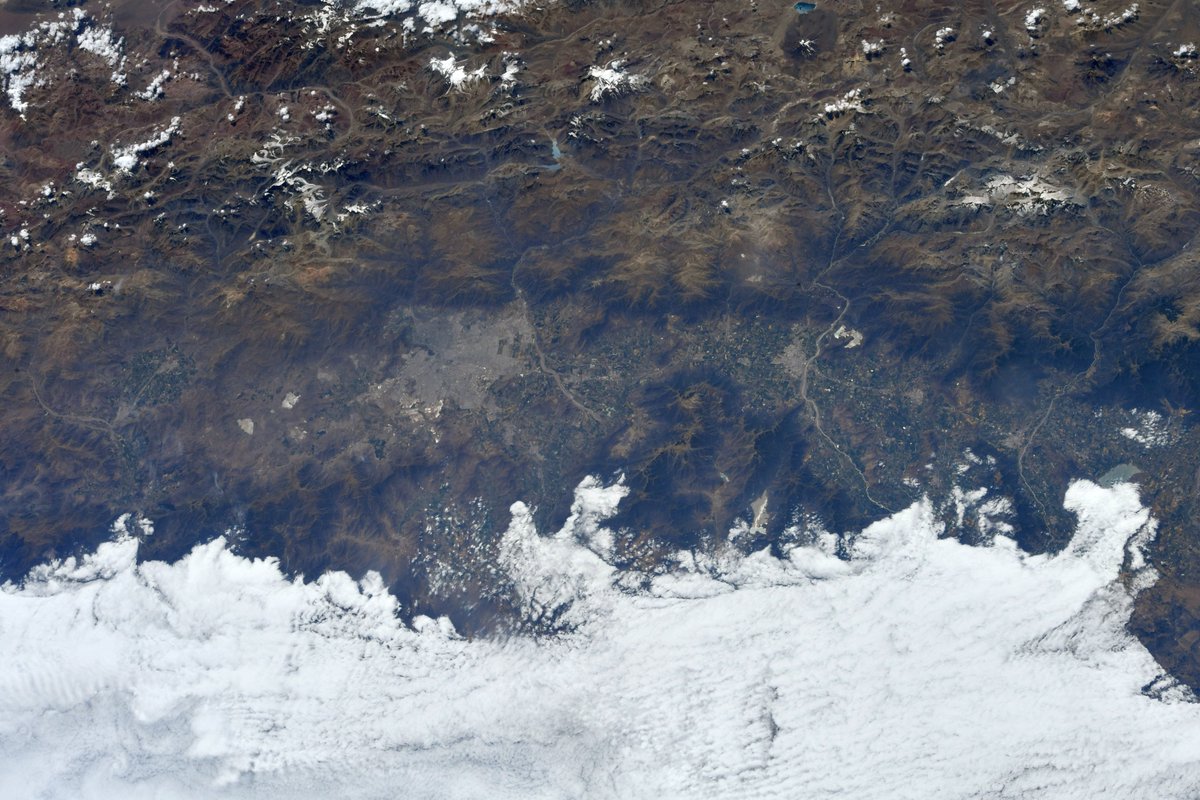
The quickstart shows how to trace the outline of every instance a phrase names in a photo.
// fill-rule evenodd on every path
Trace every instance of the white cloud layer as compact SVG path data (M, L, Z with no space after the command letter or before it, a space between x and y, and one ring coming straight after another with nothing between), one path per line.
M222 539L196 548L178 563L135 563L136 539L124 534L86 558L44 566L0 597L0 796L18 798L204 797L597 798L1193 798L1200 795L1200 709L1178 688L1155 700L1141 692L1160 672L1146 650L1125 632L1132 592L1117 576L1126 557L1134 570L1133 589L1154 579L1140 553L1155 527L1132 487L1075 483L1065 499L1080 521L1070 546L1057 557L1024 555L1003 535L987 548L940 539L928 501L867 528L853 540L851 561L835 559L830 534L777 560L764 553L725 557L654 579L650 589L617 588L602 524L625 492L590 479L578 489L569 527L551 537L539 536L520 503L500 551L522 599L569 604L578 632L550 640L464 641L433 619L399 624L395 602L375 575L357 583L339 572L311 582L285 580L272 561L249 561L230 552Z

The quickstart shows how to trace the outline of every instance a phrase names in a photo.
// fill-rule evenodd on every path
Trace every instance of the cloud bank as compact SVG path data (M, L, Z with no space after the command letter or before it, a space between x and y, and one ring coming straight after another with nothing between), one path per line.
M220 539L198 547L177 563L136 563L137 539L124 533L89 556L43 566L0 594L0 796L27 798L195 797L608 798L995 798L1194 797L1200 794L1200 707L1167 681L1142 646L1124 631L1134 592L1154 579L1140 554L1155 526L1131 485L1073 484L1065 500L1080 520L1071 545L1057 556L1028 556L1001 535L987 548L941 539L928 501L875 524L852 539L850 560L836 559L832 534L775 559L765 552L699 562L683 557L678 570L634 587L605 561L610 536L603 526L625 491L590 479L580 486L568 526L542 537L519 502L501 548L503 565L530 613L563 606L576 632L546 640L464 641L444 622L420 617L407 627L377 575L358 582L339 572L311 582L284 579L275 562L242 559ZM1117 579L1123 562L1133 582Z

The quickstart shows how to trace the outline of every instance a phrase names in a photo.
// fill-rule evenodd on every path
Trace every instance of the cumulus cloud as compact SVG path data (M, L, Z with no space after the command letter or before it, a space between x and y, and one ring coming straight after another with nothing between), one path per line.
M553 639L465 641L443 622L419 618L407 627L377 575L358 581L336 572L311 582L283 578L276 562L242 559L219 538L174 563L136 563L137 541L126 524L117 538L87 557L43 566L0 597L0 797L147 797L696 798L711 797L1000 798L1193 797L1200 793L1200 708L1168 683L1153 699L1141 689L1161 676L1151 656L1124 630L1133 591L1118 576L1125 559L1138 568L1133 587L1154 579L1140 552L1155 528L1134 487L1075 483L1065 499L1080 521L1072 543L1058 556L1028 556L1001 534L986 548L939 538L932 505L923 501L843 541L853 557L841 560L832 533L777 558L763 552L696 565L695 558L637 590L615 586L603 524L625 492L592 479L580 486L567 528L549 537L539 535L525 506L517 503L502 549L504 566L523 597L570 603L577 628Z

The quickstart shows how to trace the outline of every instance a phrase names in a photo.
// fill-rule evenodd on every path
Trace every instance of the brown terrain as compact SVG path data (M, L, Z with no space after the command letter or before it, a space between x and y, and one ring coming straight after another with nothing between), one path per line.
M465 632L508 624L508 590L495 579L494 548L514 499L530 501L547 527L566 517L572 488L585 474L626 477L618 557L650 569L669 551L707 546L739 520L753 521L744 547L778 544L816 518L832 530L854 530L929 493L945 511L949 535L983 541L1003 523L1029 551L1062 547L1074 524L1060 506L1068 482L1130 464L1161 525L1153 559L1163 578L1140 598L1133 626L1167 671L1200 686L1200 438L1190 414L1199 398L1200 267L1193 241L1200 217L1200 21L1190 2L1005 3L825 2L802 14L789 2L565 2L429 25L409 12L381 16L332 4L249 0L79 6L22 0L0 11L0 33L18 36L64 14L61 31L0 46L8 102L0 112L0 364L0 568L6 577L104 539L115 516L129 511L154 520L143 557L169 558L226 530L247 555L276 556L291 573L380 570L410 610L449 614ZM1007 509L955 511L955 488L988 487Z

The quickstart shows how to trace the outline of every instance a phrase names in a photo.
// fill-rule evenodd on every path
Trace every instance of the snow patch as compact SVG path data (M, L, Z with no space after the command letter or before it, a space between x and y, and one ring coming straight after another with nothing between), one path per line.
M593 66L589 68L588 77L594 81L589 94L592 103L599 102L607 97L618 96L643 90L648 85L648 80L645 76L627 73L625 61L619 59L611 61L603 67Z
M1024 19L1024 26L1032 37L1039 33L1047 13L1045 8L1038 7L1028 11Z
M454 55L451 54L442 59L432 58L429 63L429 68L435 72L445 77L452 88L459 91L463 90L469 85L479 81L486 77L486 65L482 65L468 73L463 66L458 64Z
M861 113L866 111L864 94L861 89L856 88L847 92L841 97L831 103L824 104L823 115L825 119L833 119L848 113Z
M1024 176L1019 178L1002 174L993 176L985 182L982 194L968 194L959 199L959 204L973 208L988 207L1004 207L1023 215L1037 214L1044 215L1059 209L1085 205L1067 190L1049 183L1037 175Z

